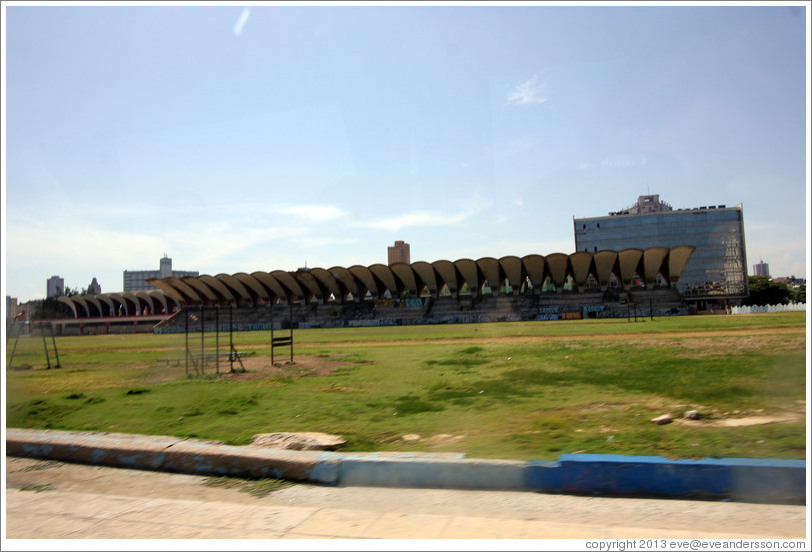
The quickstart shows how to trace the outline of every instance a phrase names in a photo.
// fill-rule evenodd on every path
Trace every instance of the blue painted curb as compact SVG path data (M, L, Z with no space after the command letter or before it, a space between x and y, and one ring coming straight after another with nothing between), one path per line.
M695 460L672 460L660 457L586 454L562 454L557 462L528 462L526 474L526 490L550 492L587 494L657 496L680 498L723 498L745 501L793 503L806 503L806 460L731 458L706 458Z
M6 433L6 455L50 459L89 464L205 475L222 475L257 478L270 477L330 485L526 491L554 493L681 498L726 499L752 502L806 504L806 460L727 458L705 458L697 460L673 460L654 456L562 454L557 461L514 461L467 459L460 453L344 453L271 449L249 446L237 447L219 443L173 437L7 428Z

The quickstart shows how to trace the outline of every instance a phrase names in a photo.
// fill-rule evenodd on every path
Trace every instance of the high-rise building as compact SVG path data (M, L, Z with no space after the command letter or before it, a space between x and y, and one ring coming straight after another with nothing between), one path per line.
M18 299L7 295L6 298L6 320L10 319L13 320L17 316L18 312Z
M90 295L100 295L102 292L100 284L97 281L96 277L93 278L87 289L87 293Z
M388 266L397 263L410 263L410 248L409 244L402 241L395 241L394 246L388 247Z
M770 276L769 271L769 267L768 263L764 263L762 259L761 261L753 266L753 271L755 276L763 276L768 277Z
M172 260L166 254L160 259L159 270L129 271L125 270L123 274L123 291L140 291L158 289L146 281L148 278L164 278L171 277L180 278L186 276L199 276L199 272L195 271L180 271L172 270Z
M678 289L686 300L739 300L749 295L742 206L712 205L686 209L675 209L660 200L658 195L639 196L635 205L616 212L610 212L608 216L574 219L574 229L576 250L594 252L605 250L618 251L629 248L672 247L682 245L696 246L696 250L685 267L678 282Z
M64 294L64 279L57 275L55 275L47 280L47 287L46 296L47 298L54 297L58 297Z

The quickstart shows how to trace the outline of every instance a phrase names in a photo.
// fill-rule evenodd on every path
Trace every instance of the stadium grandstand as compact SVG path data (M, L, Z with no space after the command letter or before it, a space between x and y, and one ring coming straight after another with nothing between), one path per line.
M696 247L682 246L611 251L539 254L445 261L384 264L328 268L307 268L298 270L156 278L148 280L157 290L58 298L70 307L74 315L72 323L66 320L56 333L117 333L135 331L163 333L189 331L187 312L213 308L227 308L232 330L267 330L274 320L275 327L332 327L571 319L685 314L689 312L676 284Z

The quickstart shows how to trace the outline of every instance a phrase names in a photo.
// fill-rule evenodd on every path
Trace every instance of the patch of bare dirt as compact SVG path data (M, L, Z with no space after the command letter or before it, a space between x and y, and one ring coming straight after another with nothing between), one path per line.
M778 415L749 415L745 416L702 418L695 420L681 418L674 420L674 423L692 427L742 427L767 424L788 423L803 422L806 418L804 414L796 413L789 413Z
M728 336L715 338L697 337L685 340L673 339L649 339L645 341L646 345L666 347L670 347L677 353L704 356L715 354L726 354L731 351L746 352L767 349L774 351L803 350L805 346L805 335L788 336L784 335L775 336Z
M306 356L296 355L291 363L289 357L284 357L272 365L269 356L253 356L242 359L242 365L245 369L244 373L239 363L234 363L235 372L229 372L229 365L221 369L221 376L236 381L244 381L282 378L321 377L330 375L339 368L349 366L353 363L334 358L318 356Z
M424 437L418 434L408 434L401 437L402 440L411 443L423 443L432 447L440 447L444 445L457 443L466 437L464 435L442 434L438 434L427 437Z
M700 419L675 418L673 422L682 425L693 427L742 427L767 424L790 423L802 422L806 420L806 400L797 400L793 410L771 413L761 409L750 412L735 410L731 412L713 413L702 413L700 408Z

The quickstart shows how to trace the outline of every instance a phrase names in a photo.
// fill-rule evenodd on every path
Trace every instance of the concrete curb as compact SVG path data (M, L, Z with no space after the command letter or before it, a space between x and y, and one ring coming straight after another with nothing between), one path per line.
M401 453L343 453L270 449L251 446L230 446L215 442L171 437L106 433L8 428L6 432L6 454L12 456L59 460L86 464L207 475L235 476L256 478L269 477L330 485L526 491L556 493L725 499L753 502L800 504L806 503L806 461L801 460L728 458L724 459L677 460L648 456L564 454L556 461L514 461L467 459L461 454Z

